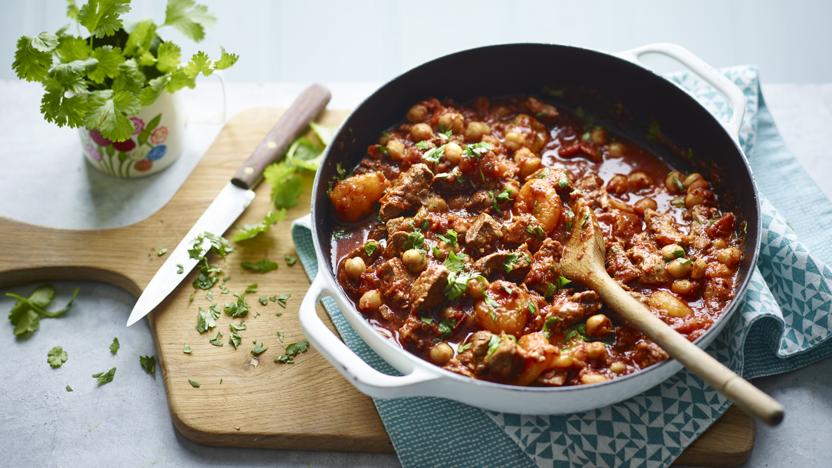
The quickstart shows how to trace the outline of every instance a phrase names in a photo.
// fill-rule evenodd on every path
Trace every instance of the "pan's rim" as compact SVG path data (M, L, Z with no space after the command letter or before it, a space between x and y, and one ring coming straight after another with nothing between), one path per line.
M746 171L752 186L752 193L742 195L753 197L756 219L754 230L754 246L745 277L735 289L734 299L705 333L693 342L704 350L716 339L736 312L743 300L758 261L761 243L762 215L758 185L748 160L739 144L739 136L731 136L720 121L686 90L652 70L611 53L569 45L537 42L520 42L489 45L461 50L438 57L414 67L387 81L361 101L344 120L335 133L332 142L337 141L355 115L377 95L406 76L440 61L450 60L457 56L491 50L519 47L553 47L579 53L601 56L647 74L683 94L696 108L703 118L713 120L729 138ZM355 322L378 338L379 342L388 349L407 358L413 365L461 383L512 392L538 394L567 393L577 391L586 391L619 385L636 379L648 381L650 377L658 374L669 367L676 366L677 370L670 373L665 378L644 386L643 391L661 383L683 368L680 362L671 358L632 373L603 382L586 385L575 385L559 387L539 387L505 384L468 377L448 371L418 357L380 335L355 308L349 298L338 283L323 254L324 250L320 244L317 227L318 211L316 200L320 190L325 190L328 182L322 181L322 170L315 174L311 196L311 230L318 266L318 274L324 274L328 284L333 286L334 293L340 295L349 310L341 312L352 315L358 320L349 322L351 326ZM321 163L322 167L330 157L334 144L326 148Z

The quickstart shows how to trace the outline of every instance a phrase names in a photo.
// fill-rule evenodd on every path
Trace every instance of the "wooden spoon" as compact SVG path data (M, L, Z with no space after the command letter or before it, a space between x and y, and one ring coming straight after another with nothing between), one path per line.
M643 332L671 356L679 361L688 369L735 403L746 412L772 426L780 423L784 416L784 409L779 403L733 372L673 329L627 292L605 270L605 241L591 207L583 206L578 208L572 233L565 246L560 263L561 274L573 281L579 282L596 291L607 305L636 328Z

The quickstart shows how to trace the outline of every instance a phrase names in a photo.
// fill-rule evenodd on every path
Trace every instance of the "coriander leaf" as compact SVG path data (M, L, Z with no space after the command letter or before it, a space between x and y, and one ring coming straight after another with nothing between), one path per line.
M244 291L244 294L251 294L257 292L258 287L258 283L249 283L251 284L247 285Z
M276 208L289 208L296 205L302 190L302 182L300 177L296 172L295 167L285 162L281 162L270 165L264 170L264 177L271 187L271 198L273 203Z
M324 147L317 143L306 137L300 137L291 144L286 155L286 161L289 165L311 171L316 171L322 159Z
M460 272L465 269L468 258L467 254L461 253L457 253L453 251L450 251L448 257L444 260L444 265L449 271L454 272Z
M156 369L156 356L140 356L139 358L140 364L142 368L146 373L155 377Z
M379 246L379 245L376 241L370 240L364 244L363 249L366 255L368 256L372 256Z
M465 157L472 158L479 158L490 150L492 149L492 144L485 142L480 142L478 143L468 144L465 148L463 153Z
M268 305L269 300L267 296L260 296L258 300L260 304L264 306Z
M461 297L466 292L468 281L474 278L470 273L459 271L453 271L449 274L444 293L449 300L455 300Z
M409 233L406 239L405 246L406 249L416 249L422 247L424 244L424 236L421 232L417 230L418 231L413 231Z
M458 346L457 349L457 354L460 354L466 351L471 348L472 344L472 343L469 342Z
M125 60L119 48L115 48L111 46L103 46L93 49L92 57L97 60L97 64L86 74L94 83L103 83L106 78L114 78L119 75L120 71L119 67Z
M227 52L224 48L221 47L221 55L219 59L214 62L214 68L217 70L221 70L226 69L232 66L236 63L239 58L239 55L232 53Z
M450 247L454 247L458 245L458 234L454 229L449 229L443 236L442 234L436 235L439 239Z
M75 36L62 36L59 40L59 45L57 49L58 57L65 62L70 62L76 60L81 60L89 58L90 52L88 42L82 38Z
M116 355L119 349L120 349L120 345L119 341L117 337L114 337L109 349L112 355Z
M32 39L26 36L23 36L18 39L14 60L12 66L18 78L28 81L43 81L46 77L48 70L52 63L52 54L37 50L32 44Z
M239 333L240 331L244 331L248 328L244 321L240 321L242 322L236 323L238 324L232 323L229 324L229 329L230 329L232 333Z
M559 317L551 316L545 319L544 325L542 330L544 335L547 339L551 339L551 330L554 325L559 321Z
M319 139L323 145L328 146L332 141L335 135L335 133L333 129L322 126L314 122L310 122L309 125L315 134Z
M47 361L52 368L60 368L68 359L68 355L61 346L55 346L48 352L47 357Z
M238 318L246 316L249 310L248 305L245 300L245 294L241 295L235 295L237 300L225 304L224 309L225 314L230 316L234 318Z
M163 256L167 254L168 250L167 248L161 248L157 250L157 256L159 257Z
M201 73L205 76L210 75L213 71L210 59L206 53L202 51L199 51L192 55L190 60L184 69L186 75L192 78L196 78Z
M85 125L89 128L97 128L104 137L114 141L123 141L128 139L134 130L134 126L127 116L138 113L141 108L141 103L136 95L127 91L102 90L91 93L89 100L90 109L85 120Z
M284 354L275 357L274 360L275 363L286 364L294 364L294 358L298 356L299 354L308 352L309 347L309 343L307 340L303 340L295 343L288 344L285 348Z
M92 375L92 377L96 379L99 386L112 382L116 371L116 367L114 367L105 372L100 372Z
M140 100L143 106L147 106L153 103L161 94L170 80L169 75L163 75L148 81L146 87L142 88L140 95ZM145 135L145 142L147 138Z
M269 211L261 222L255 225L249 224L244 225L241 229L236 232L232 238L234 242L240 242L253 239L263 233L267 232L273 224L280 220L285 219L286 215L285 208L276 212Z
M79 23L87 29L91 35L99 38L112 35L118 30L124 27L120 16L130 11L130 0L89 0L78 12L77 18Z
M566 333L564 337L564 342L569 342L575 340L575 339L583 341L587 339L585 326L584 322L569 328Z
M283 293L276 296L276 301L280 307L285 308L286 308L288 299L291 297L291 294L285 293Z
M205 27L214 23L217 19L208 11L207 6L196 4L195 0L169 0L166 8L164 25L172 26L194 41L199 42L203 40L205 36Z
M180 65L181 53L181 48L177 45L169 41L165 41L158 46L156 68L161 72L166 73L177 69Z
M216 326L216 321L220 315L218 306L216 304L212 304L207 310L200 307L198 311L198 317L196 330L201 334Z
M422 154L422 159L428 162L434 163L438 163L444 155L445 145L438 146L440 147L433 148Z
M223 340L222 342L223 337L222 333L218 330L216 334L210 341L208 342L214 346L221 347L223 346Z
M443 319L438 326L438 330L444 339L450 337L453 331L455 325L453 321L447 319Z
M296 264L298 260L296 256L290 255L284 255L284 259L287 265L287 266L291 267L295 265Z
M241 342L242 341L240 336L238 333L232 332L229 339L229 344L235 349L236 349L240 346Z
M66 392L73 392L73 388L69 385L67 384L65 388Z
M124 47L124 51L125 55L136 56L138 51L145 51L149 50L156 35L157 25L151 20L144 20L137 23L130 32L126 43Z
M39 329L40 318L57 318L64 315L70 310L79 290L76 288L73 292L71 298L63 308L55 311L49 311L47 308L54 298L55 290L53 286L49 285L41 285L27 298L21 296L14 293L6 293L6 296L15 299L16 301L9 313L9 319L13 326L13 333L16 337L21 338L29 337Z
M188 383L194 388L198 388L200 387L200 383L197 381L192 379L188 379Z
M265 345L261 342L259 343L255 342L255 346L250 350L251 355L254 356L258 356L264 353L268 348L264 346Z
M280 331L277 331L276 334L276 338L277 338L279 342L283 343L284 341L285 336L284 332Z
M31 40L31 44L33 48L41 52L52 53L58 45L58 37L56 34L47 32L42 32Z
M493 354L499 348L501 340L499 336L495 334L492 334L489 340L488 345L486 356L487 357Z
M183 353L186 354L191 354L192 352L192 348L188 345L184 345L183 349Z
M278 264L272 260L266 259L262 259L255 262L246 261L241 264L242 268L256 273L266 273L278 269Z

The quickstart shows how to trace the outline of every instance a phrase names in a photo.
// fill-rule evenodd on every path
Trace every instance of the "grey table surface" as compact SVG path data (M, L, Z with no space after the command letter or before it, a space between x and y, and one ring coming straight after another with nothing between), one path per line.
M58 283L59 301L66 299L74 286L82 290L70 315L59 320L43 320L37 335L26 341L15 341L8 324L0 327L0 376L0 459L5 466L84 466L102 463L112 466L176 466L199 465L230 466L398 466L394 455L331 453L206 447L180 437L171 424L161 377L150 377L139 368L138 355L154 353L152 337L146 322L125 330L124 323L135 299L123 291L102 283ZM188 132L188 150L181 160L159 175L124 184L99 174L82 162L75 132L45 125L37 112L38 88L18 82L0 80L0 215L36 224L79 229L125 225L143 219L161 207L185 179L220 128L216 125L190 125ZM827 439L832 430L832 359L789 374L762 379L756 383L787 406L787 418L779 428L758 427L757 441L748 466L829 466L832 448ZM763 89L786 143L827 194L832 197L832 158L828 158L828 132L832 125L832 84L814 85L771 84ZM286 106L302 84L254 84L239 83L228 86L229 114L251 106ZM374 88L372 84L332 84L334 109L354 106ZM203 113L216 107L217 91L208 83L185 97L194 112ZM46 352L54 345L64 346L70 360L60 369L51 369L46 362ZM117 365L115 382L98 388L90 375ZM122 347L115 357L107 349L113 337L118 337ZM1 298L0 311L8 310L12 301ZM12 289L25 294L32 290L32 285ZM67 383L75 389L71 393L64 391Z

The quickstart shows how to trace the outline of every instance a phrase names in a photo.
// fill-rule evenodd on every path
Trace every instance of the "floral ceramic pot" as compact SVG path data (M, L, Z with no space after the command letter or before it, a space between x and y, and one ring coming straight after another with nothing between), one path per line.
M84 155L93 167L107 174L122 178L132 178L144 176L159 172L169 166L180 157L184 147L185 127L185 116L178 98L174 95L164 93L152 104L144 108L137 115L130 117L134 127L133 133L129 139L121 142L113 142L105 138L96 130L79 129Z

